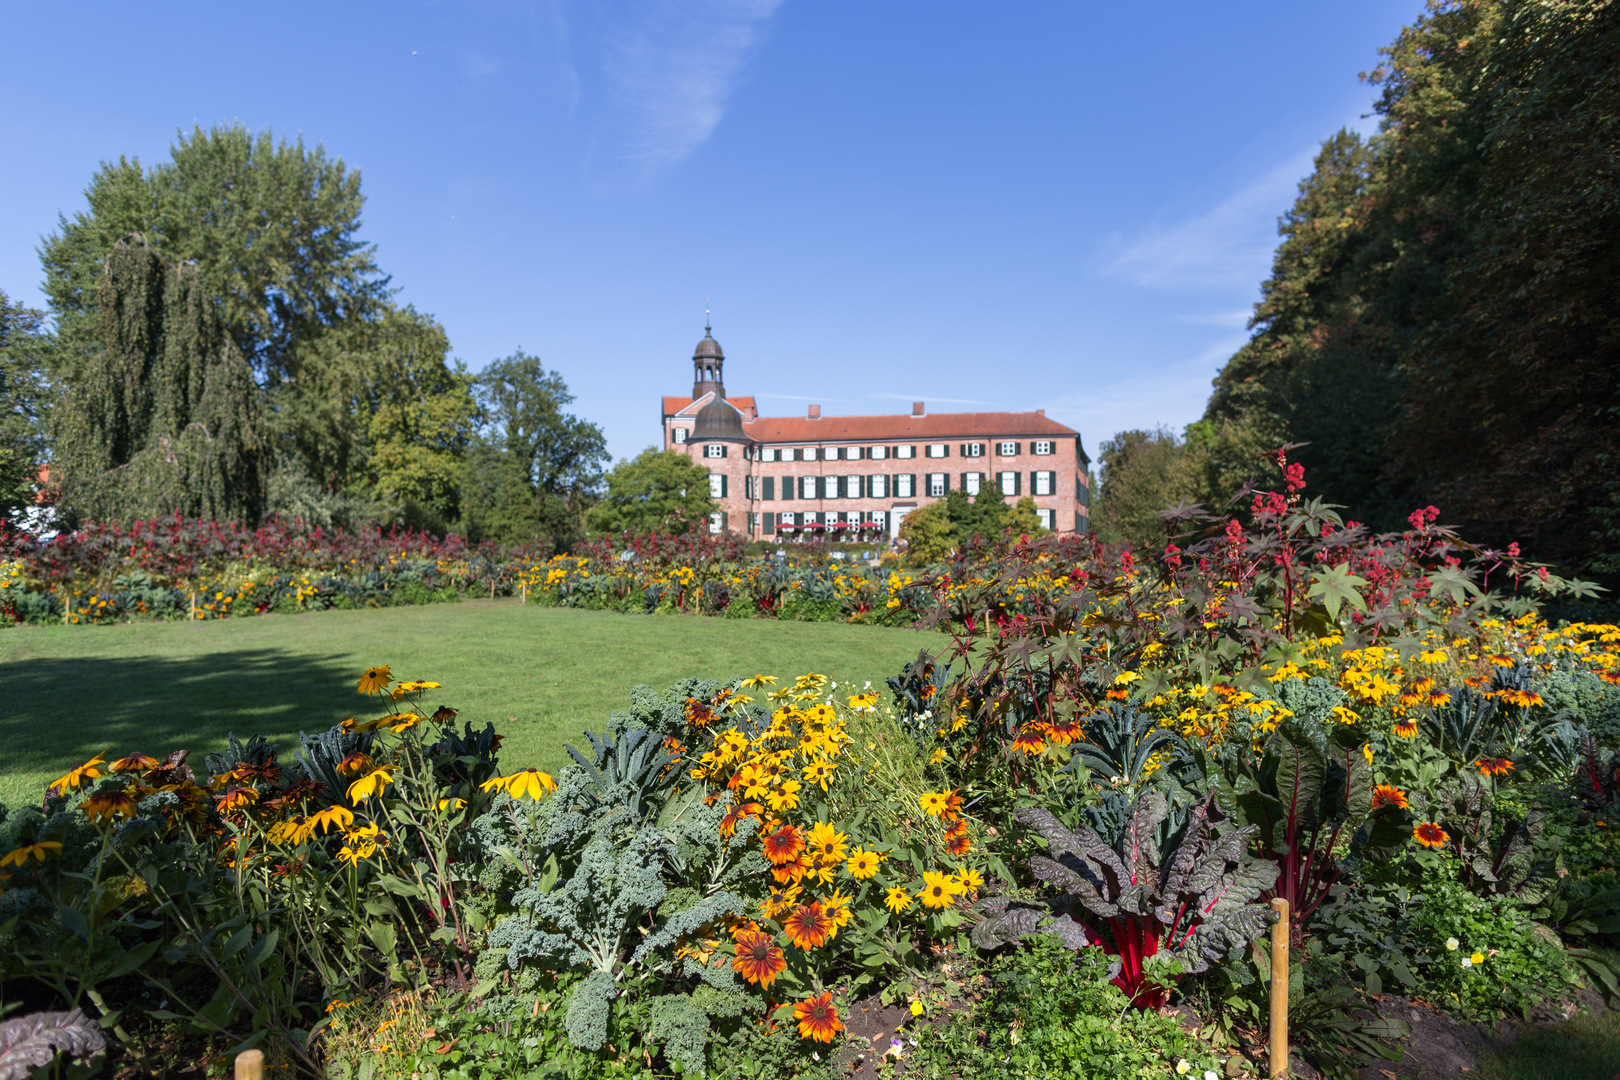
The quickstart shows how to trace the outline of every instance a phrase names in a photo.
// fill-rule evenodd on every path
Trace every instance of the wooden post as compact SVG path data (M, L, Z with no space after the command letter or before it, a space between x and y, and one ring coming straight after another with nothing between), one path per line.
M1286 1076L1289 1062L1288 1017L1289 973L1289 941L1290 931L1289 904L1286 899L1276 898L1271 901L1271 907L1280 916L1272 929L1271 986L1270 993L1270 1063L1269 1074L1272 1079Z
M264 1080L265 1058L263 1051L256 1049L250 1049L237 1055L234 1061L234 1080Z

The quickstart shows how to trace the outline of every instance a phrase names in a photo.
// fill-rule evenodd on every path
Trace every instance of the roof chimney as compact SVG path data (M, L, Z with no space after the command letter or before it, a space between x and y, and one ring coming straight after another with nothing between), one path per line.
M916 417L920 417L925 415L925 402L913 402L912 416Z
M1044 408L1035 410L1035 415L1044 417L1045 413Z
M820 419L820 405L810 405L808 408L808 415L809 419L816 420Z

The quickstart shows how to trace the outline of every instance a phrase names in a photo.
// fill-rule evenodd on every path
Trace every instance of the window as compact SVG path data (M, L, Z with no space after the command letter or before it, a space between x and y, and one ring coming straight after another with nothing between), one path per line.
M885 530L887 526L887 512L883 511L876 511L871 513L870 517L870 521L879 527L879 531Z
M791 512L784 512L779 515L779 522L781 526L794 527L797 521L797 517L795 513Z
M1047 439L1040 441L1036 441L1032 443L1032 452L1036 455L1042 456L1051 455L1053 452L1053 443Z
M827 499L837 499L843 497L841 478L837 476L823 476L822 481L822 498Z
M716 512L709 515L709 530L710 534L718 534L722 531L725 519L725 515L720 512Z
M851 475L844 478L844 497L848 499L859 499L864 497L862 477L858 475Z
M983 474L977 472L963 473L963 491L970 496L977 496L980 492Z
M801 449L802 460L807 461L814 461L817 457L817 450L813 447Z
M929 444L926 453L929 458L943 458L948 456L948 446L945 444Z
M1032 494L1038 496L1049 496L1055 494L1055 473L1050 471L1037 471L1032 473Z
M800 500L815 500L827 497L825 484L818 484L819 477L810 476L800 478Z
M722 444L709 444L705 446L705 457L710 458L721 458L726 456L726 447Z
M726 492L726 476L723 474L712 473L708 475L709 489L710 498L721 498L725 496Z
M823 454L824 460L839 460L839 448L835 447L828 447L823 449Z
M915 479L913 475L901 474L894 477L894 497L899 498L914 498Z
M759 453L759 460L763 462L772 462L776 460L776 449L767 447L761 449Z
M795 460L795 451L791 448L784 448L779 451L780 455L780 460L784 462L791 462Z
M776 528L776 521L777 515L772 512L767 512L762 515L763 519L762 532L766 535L774 535Z
M873 446L868 449L867 456L873 460L885 460L888 456L888 447L884 446Z
M1079 477L1077 477L1076 486L1076 494L1078 503L1082 506L1089 508L1089 503L1090 495L1089 486Z
M1055 531L1055 515L1056 511L1052 509L1038 509L1037 514L1041 527L1051 531Z
M969 457L980 457L984 456L984 443L973 442L964 444L964 456Z
M1018 443L1005 441L998 444L998 455L1005 457L1010 457L1017 456L1018 452Z
M1003 496L1016 496L1020 494L1020 474L1015 472L1003 472L998 474L998 483L1000 491Z
M932 498L943 498L948 492L948 478L946 473L930 473L928 477L928 495Z
M888 477L880 474L868 477L868 498L882 499L887 497Z
M684 444L688 433L688 429L678 427L673 429L672 435L674 444Z
M748 530L750 535L755 535L760 533L760 520L761 514L754 512L748 514Z
M912 459L915 455L915 446L906 445L904 446L899 446L895 448L895 457L901 459Z
M774 501L776 497L775 489L776 485L775 477L765 477L763 480L763 485L762 499L768 501Z

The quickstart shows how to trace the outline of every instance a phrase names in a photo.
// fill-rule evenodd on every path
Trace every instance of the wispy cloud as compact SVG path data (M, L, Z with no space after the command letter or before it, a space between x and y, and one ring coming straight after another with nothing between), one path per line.
M814 396L809 396L762 392L756 392L753 396L761 398L768 398L782 400L790 400L820 403L834 402L839 403L846 403L847 399L837 399Z
M959 404L992 405L997 403L974 399L957 399L936 397L926 394L876 393L871 393L866 396L873 398L909 401L920 401L947 404Z
M1311 169L1312 153L1306 153L1287 160L1210 209L1175 225L1147 230L1135 238L1115 237L1107 271L1140 286L1170 289L1214 285L1240 285L1249 288L1266 276L1277 239L1275 228L1277 218L1292 202L1298 181Z
M1210 392L1211 380L1227 359L1247 340L1247 336L1234 336L1218 341L1196 355L1151 373L1137 368L1110 382L1095 382L1083 392L1067 395L1046 405L1048 415L1078 428L1088 449L1095 455L1099 443L1119 432L1132 429L1151 430L1163 425L1177 431L1203 414Z
M650 172L679 162L707 139L719 123L746 64L767 37L767 22L782 0L629 0L609 19L603 63L609 84L612 119L611 150L617 156Z
M1174 317L1174 322L1187 325L1202 325L1222 327L1243 327L1247 325L1252 313L1252 309L1245 308L1237 310L1218 312L1189 313Z

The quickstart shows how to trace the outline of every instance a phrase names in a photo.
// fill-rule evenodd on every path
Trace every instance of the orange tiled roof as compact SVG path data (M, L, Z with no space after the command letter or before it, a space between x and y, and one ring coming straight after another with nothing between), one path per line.
M680 397L674 396L662 396L663 416L671 416L688 407L694 400L689 396ZM728 397L726 400L740 411L756 408L754 398L749 397Z
M762 417L744 424L744 432L750 439L765 443L786 442L882 441L905 442L971 437L1026 436L1077 436L1078 432L1043 415L1032 412L985 412L981 413L944 413L921 416L904 415L804 418Z

